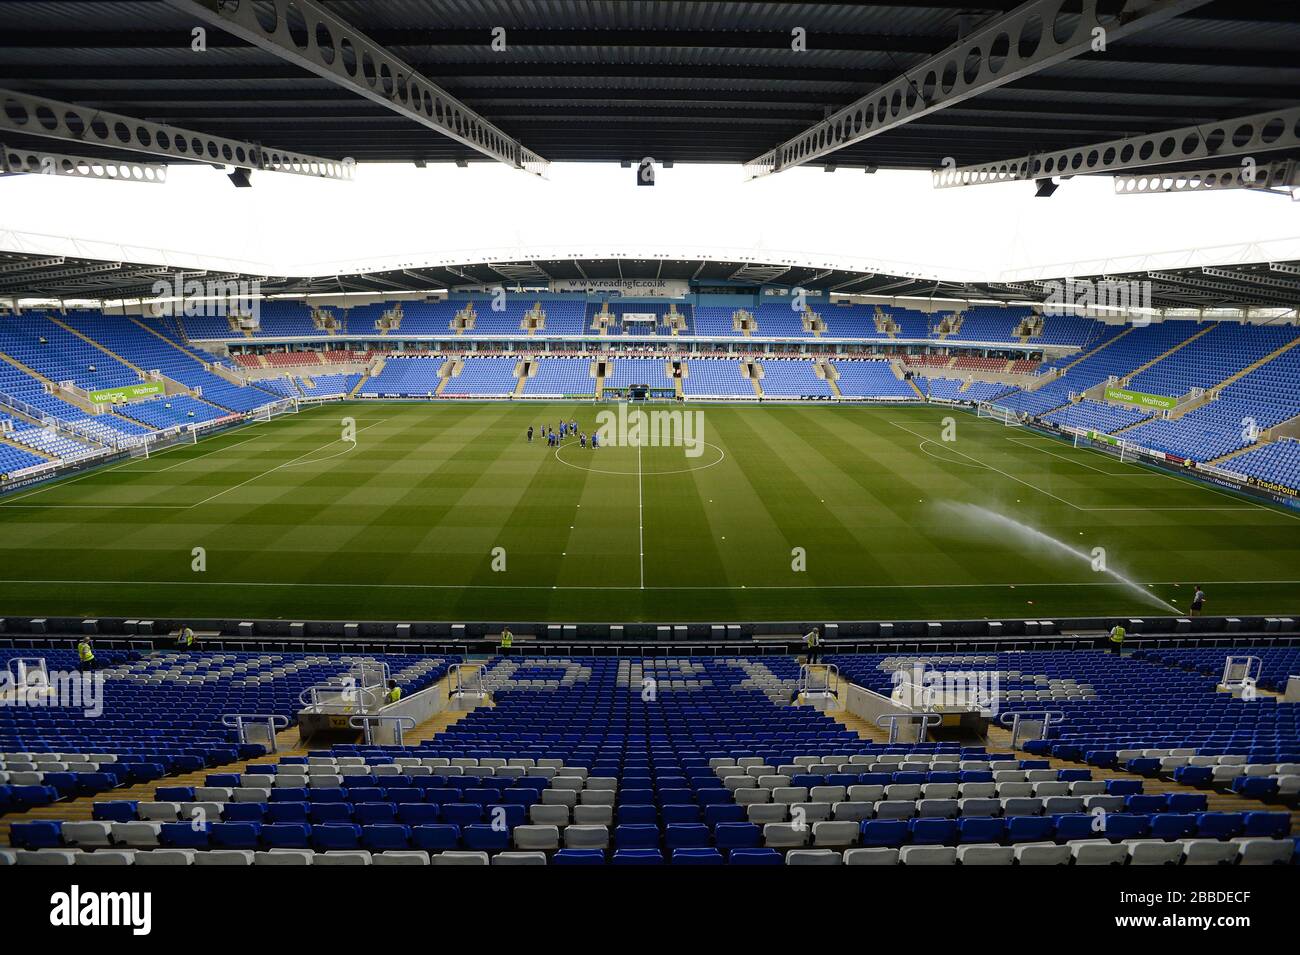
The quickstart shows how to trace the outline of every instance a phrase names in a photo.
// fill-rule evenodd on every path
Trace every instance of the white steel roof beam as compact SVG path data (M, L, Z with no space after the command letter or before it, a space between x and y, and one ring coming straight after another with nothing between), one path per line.
M747 178L763 176L817 160L840 149L1063 62L1206 4L1209 0L1032 0L976 29L941 52L745 165Z

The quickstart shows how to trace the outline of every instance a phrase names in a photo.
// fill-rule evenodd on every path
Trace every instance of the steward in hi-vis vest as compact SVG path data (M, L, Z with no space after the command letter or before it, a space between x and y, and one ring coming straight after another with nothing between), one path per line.
M1126 632L1125 628L1121 624L1116 624L1109 633L1108 640L1111 651L1116 654L1122 654L1122 647Z

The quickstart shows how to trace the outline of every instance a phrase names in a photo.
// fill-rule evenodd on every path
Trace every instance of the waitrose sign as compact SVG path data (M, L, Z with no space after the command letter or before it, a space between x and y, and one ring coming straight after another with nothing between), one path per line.
M143 383L117 388L103 389L89 393L90 400L94 403L110 403L114 404L133 401L165 393L165 386L161 383Z
M1162 410L1167 410L1175 408L1178 398L1139 392L1112 386L1108 386L1105 391L1106 400L1140 405L1146 407Z

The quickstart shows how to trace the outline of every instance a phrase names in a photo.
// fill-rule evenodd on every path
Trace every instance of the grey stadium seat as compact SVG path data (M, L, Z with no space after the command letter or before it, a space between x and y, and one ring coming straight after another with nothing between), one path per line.
M1014 853L1018 865L1064 865L1069 864L1072 854L1069 846L1059 846L1052 843L1039 842L1041 843L1025 843L1014 846Z
M1002 801L996 798L965 798L958 800L960 815L971 817L993 817L1000 816L1002 812Z
M785 863L792 866L799 865L805 866L812 865L831 865L836 866L842 864L841 853L827 849L792 849L786 854Z
M110 866L133 865L135 860L136 850L122 849L102 849L92 852L81 852L76 859L76 865L101 866Z
M530 808L529 817L532 824L537 825L567 826L570 821L570 810L568 806L535 804Z
M372 865L372 857L370 851L358 850L330 850L323 853L316 853L312 865L343 866Z
M1129 851L1124 844L1113 844L1100 840L1072 840L1067 844L1071 851L1075 865L1123 865L1128 861Z
M908 800L884 800L875 804L876 819L910 819L916 815L916 802Z
M954 798L924 798L917 803L917 816L927 818L955 818L959 812L959 800Z
M425 866L430 864L429 854L423 851L413 850L387 850L372 855L372 864L378 866L408 865Z
M899 850L894 848L871 847L846 850L843 855L844 865L897 865L899 858Z
M522 852L514 852L509 851L497 853L491 857L491 865L548 865L545 853L536 851Z
M108 847L111 843L111 824L106 822L92 821L69 822L63 822L61 829L64 843L70 847L89 848Z
M1125 840L1124 844L1128 849L1130 865L1176 865L1182 862L1183 846L1178 842L1169 843L1153 840Z
M154 850L137 852L135 863L137 865L149 866L153 865L162 866L187 866L193 863L195 850L189 849L152 849Z
M599 825L608 826L613 824L614 818L614 807L610 805L579 805L572 808L573 823L587 825Z
M588 825L570 825L564 829L564 843L566 848L589 848L604 849L608 848L610 836L608 828L604 826Z
M874 814L874 805L868 802L850 801L834 803L832 816L835 821L861 821L871 819Z
M304 866L313 864L315 853L307 849L278 849L267 851L255 852L254 861L254 866Z
M746 812L749 822L756 824L774 823L785 822L788 818L789 813L787 804L765 803L748 805Z
M982 865L1009 866L1014 863L1014 852L1012 846L1004 846L976 844L957 846L957 860L960 865Z
M814 824L812 828L813 838L813 846L819 848L832 848L851 847L857 845L860 835L860 830L857 822L847 821L822 821Z
M115 845L142 848L150 848L159 846L160 823L154 822L116 822L112 824L112 839Z
M215 849L197 852L193 861L196 866L251 866L254 862L254 850Z
M1225 843L1207 839L1189 839L1182 842L1184 853L1184 865L1211 865L1230 864L1236 861L1239 851L1235 843Z
M558 849L560 842L560 830L558 826L552 825L521 825L514 828L512 834L515 847L520 850L536 850L545 851Z
M71 866L76 864L76 859L81 853L77 850L48 848L36 850L19 850L17 854L17 864L21 866L33 865L42 866Z
M955 865L957 858L956 849L952 847L933 845L924 845L920 846L906 846L900 849L900 862L904 865Z
M763 826L764 845L773 848L800 848L808 845L810 836L810 829L806 826L801 828L789 823L770 823Z
M1258 865L1289 864L1296 848L1294 842L1289 839L1276 839L1243 837L1231 840L1240 848L1239 865Z
M1011 797L1002 799L1002 811L1004 816L1037 816L1042 814L1044 807L1043 800L1035 797Z

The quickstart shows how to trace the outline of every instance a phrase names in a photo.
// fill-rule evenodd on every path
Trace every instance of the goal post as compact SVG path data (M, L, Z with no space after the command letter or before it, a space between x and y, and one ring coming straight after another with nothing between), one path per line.
M297 414L300 409L298 397L291 397L271 402L253 411L253 420L260 422L267 422L273 418L288 414Z
M977 417L997 421L1008 427L1022 427L1023 423L1017 412L985 402L977 404Z
M1130 443L1116 436L1093 430L1074 430L1073 435L1073 444L1075 448L1101 451L1118 457L1121 463L1131 463L1140 459L1139 446Z

